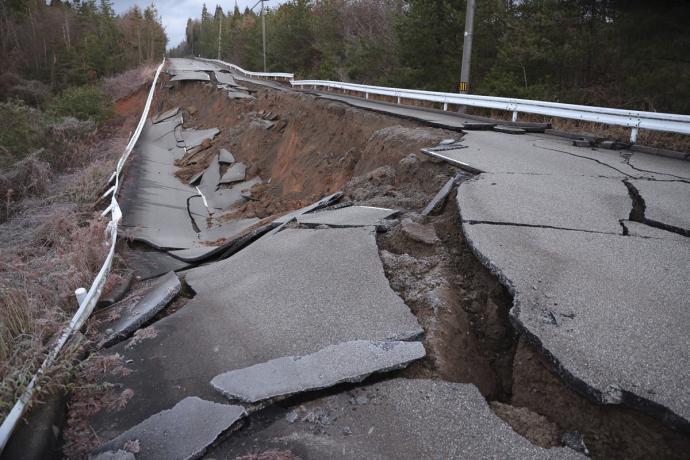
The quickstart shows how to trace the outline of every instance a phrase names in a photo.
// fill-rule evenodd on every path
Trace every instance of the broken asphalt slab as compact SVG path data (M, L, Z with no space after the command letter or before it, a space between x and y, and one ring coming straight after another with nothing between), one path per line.
M243 163L236 163L229 167L219 180L218 184L229 184L235 182L244 181L246 176L246 172L247 166Z
M690 183L680 182L669 182L642 180L631 180L630 182L637 191L644 202L644 214L645 220L654 225L690 237Z
M339 191L327 196L312 204L294 211L288 213L275 219L274 223L282 225L291 221L301 215L312 212L336 203L342 198L343 192Z
M422 342L379 342L359 340L332 345L309 355L283 357L242 369L230 371L214 377L211 383L217 390L229 399L252 403L272 398L331 387L344 382L357 383L374 373L385 372L402 368L411 362L423 358L426 354Z
M133 443L136 447L136 458L151 460L180 460L195 459L201 457L209 446L221 435L229 429L245 415L244 407L216 403L203 400L197 397L189 397L182 400L170 409L158 413L129 429L116 438L98 448L94 453L113 452L131 449Z
M210 81L210 76L206 72L198 71L178 71L169 81Z
M690 356L687 345L687 330L690 323L689 273L690 244L683 241L567 231L552 229L463 223L463 229L468 242L477 256L515 296L510 319L524 335L554 362L565 381L601 404L620 404L638 409L660 418L670 425L687 427L690 419L690 394L686 391L690 378Z
M422 335L422 329L405 303L392 291L383 271L373 227L359 227L342 229L288 229L263 237L230 258L187 271L186 282L196 294L184 307L149 326L156 336L136 343L131 339L109 348L108 353L118 353L132 363L129 375L105 375L102 380L133 390L133 396L124 411L96 414L89 422L101 436L115 436L131 426L187 396L195 395L208 399L220 398L209 383L213 377L228 370L239 369L285 356L306 355L337 343L358 340L384 341L413 339Z
M232 438L209 451L208 456L216 458L235 458L269 450L287 451L304 460L323 459L468 459L478 458L565 459L586 458L577 452L564 447L547 449L535 446L515 432L490 409L486 401L474 385L421 379L392 379L306 402L288 412L276 411L264 420L234 434Z
M374 226L383 219L390 218L399 212L391 209L366 206L347 206L340 209L315 211L297 216L297 220L300 224L309 225L325 225L333 227L368 226Z
M629 216L632 204L627 188L620 179L579 176L528 175L510 174L481 174L475 178L465 181L460 185L457 197L460 213L464 222L495 223L552 227L597 232L621 234L622 228L619 222Z
M156 281L154 285L138 295L130 297L110 307L108 311L117 313L117 318L112 321L104 323L106 337L99 345L103 347L108 347L129 336L151 319L167 305L179 292L181 288L181 284L175 272L169 272Z

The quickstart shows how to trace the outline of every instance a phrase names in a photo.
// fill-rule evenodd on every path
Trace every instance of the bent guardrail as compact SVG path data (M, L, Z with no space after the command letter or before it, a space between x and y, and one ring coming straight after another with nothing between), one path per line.
M319 80L290 81L293 87L319 89L335 89L363 94L367 100L370 94L396 98L399 105L404 99L425 101L443 104L443 109L447 110L449 104L507 111L512 113L512 122L517 121L519 112L626 127L631 128L630 142L635 144L639 129L644 129L690 135L690 115L672 114L619 109L510 98L403 89Z
M196 58L201 60L227 66L231 68L238 73L247 77L253 78L277 80L278 81L290 81L294 79L294 74L290 73L276 72L256 72L248 71L236 65L218 59Z
M111 219L108 224L106 232L110 239L110 247L107 257L88 291L83 288L76 289L75 294L79 304L79 308L63 331L39 369L33 377L20 397L16 402L0 427L0 453L3 451L23 413L31 400L38 381L41 376L53 363L62 349L74 332L80 329L93 311L100 297L113 261L117 239L117 230L122 214L116 198L120 183L120 174L142 131L151 105L157 81L165 63L165 58L157 69L155 76L150 88L145 106L137 127L117 164L116 169L108 182L114 181L114 185L104 193L103 198L111 194L111 203L102 213L102 217L110 213Z

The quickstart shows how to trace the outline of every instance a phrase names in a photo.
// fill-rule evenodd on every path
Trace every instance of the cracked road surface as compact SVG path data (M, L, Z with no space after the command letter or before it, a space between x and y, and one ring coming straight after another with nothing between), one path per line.
M690 419L690 353L687 339L690 316L690 194L690 163L639 153L575 147L564 139L541 133L508 134L476 130L424 150L423 162L409 152L361 168L364 175L348 178L363 188L350 195L330 185L319 190L319 198L258 218L242 206L259 202L254 192L276 184L275 169L260 169L243 153L219 142L228 126L190 128L182 124L193 109L181 106L152 117L136 147L123 189L124 223L130 237L148 249L128 251L129 262L153 276L168 274L113 311L145 312L146 324L124 317L108 324L125 324L96 355L89 384L105 392L81 404L104 404L108 410L88 412L87 424L102 444L91 451L111 458L135 443L143 458L228 458L284 449L301 458L581 458L582 437L576 432L541 444L495 413L475 384L424 378L422 361L432 352L419 319L445 307L449 297L438 295L432 312L409 307L388 282L376 233L398 229L411 237L400 256L421 263L417 256L447 242L449 236L424 218L456 204L460 217L451 221L469 257L467 245L513 296L509 327L504 308L487 328L504 329L507 342L500 353L515 353L518 334L554 365L560 379L598 405L620 405L652 416L671 427L686 430ZM237 109L226 121L247 110L264 137L286 127L287 121L257 108L268 92L285 91L312 104L319 100L276 83L249 79L218 65L197 60L170 59L168 74L176 77L172 94L205 87L216 103ZM355 106L454 130L492 126L452 114L329 95ZM405 196L392 164L421 178L422 168L444 172L418 209L401 209ZM280 168L309 166L307 159L290 157L317 128L311 125L285 134L288 146L279 148ZM481 365L466 365L463 375L478 373ZM450 285L440 270L434 285ZM459 292L459 296L479 299L479 292ZM372 199L390 199L381 208ZM386 186L368 193L371 183ZM475 334L458 326L453 333ZM405 150L405 140L393 148ZM533 412L532 420L547 419Z

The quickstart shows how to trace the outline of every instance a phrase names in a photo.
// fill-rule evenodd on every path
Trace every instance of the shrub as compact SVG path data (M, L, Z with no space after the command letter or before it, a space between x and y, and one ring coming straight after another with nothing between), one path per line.
M73 87L65 90L51 103L48 109L49 114L54 118L69 117L73 117L83 120L91 120L98 124L106 120L112 114L112 102L100 89L94 86L87 85L85 86Z
M0 102L0 143L0 151L10 154L11 158L3 158L0 167L8 166L18 159L23 157L42 145L44 126L42 117L39 111L26 106L22 101L15 100L7 102ZM0 158L7 155L0 154Z

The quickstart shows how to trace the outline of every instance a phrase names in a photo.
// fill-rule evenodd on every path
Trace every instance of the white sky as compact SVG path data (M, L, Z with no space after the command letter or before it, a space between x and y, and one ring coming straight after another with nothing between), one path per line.
M119 14L130 8L134 5L138 5L142 10L147 6L153 3L156 7L161 17L169 39L168 48L172 48L184 40L186 23L188 18L200 18L203 3L206 3L208 10L212 15L215 10L216 4L220 5L225 12L234 10L235 0L226 1L180 0L114 0L113 2L115 11ZM245 7L251 7L255 4L257 0L236 0L241 11L244 11ZM274 7L285 0L268 0L267 7Z

